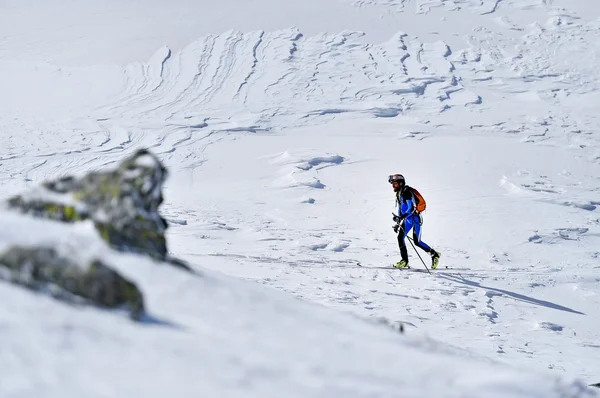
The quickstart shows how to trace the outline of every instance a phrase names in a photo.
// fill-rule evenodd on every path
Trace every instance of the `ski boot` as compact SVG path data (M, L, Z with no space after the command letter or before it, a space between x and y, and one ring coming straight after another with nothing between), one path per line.
M436 269L439 263L440 253L434 250L433 249L431 254L432 260L432 269Z
M408 267L408 261L406 260L402 260L393 265L396 268L403 268Z

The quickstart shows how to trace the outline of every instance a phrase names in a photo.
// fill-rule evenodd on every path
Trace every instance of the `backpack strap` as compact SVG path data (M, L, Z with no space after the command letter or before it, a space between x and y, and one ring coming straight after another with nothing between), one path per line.
M420 215L420 213L417 209L417 197L414 193L414 192L410 186L406 185L405 188L405 189L409 190L410 193L412 197L413 211L414 214L416 215Z

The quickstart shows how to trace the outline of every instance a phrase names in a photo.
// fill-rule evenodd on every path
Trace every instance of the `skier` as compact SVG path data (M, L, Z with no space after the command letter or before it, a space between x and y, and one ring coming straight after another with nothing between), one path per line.
M423 223L423 217L417 209L416 196L411 187L406 185L405 178L400 174L389 175L388 182L391 184L396 195L396 203L398 206L398 215L393 215L393 221L397 223L392 227L398 235L398 240L401 256L401 261L397 262L394 267L399 268L408 267L408 256L405 238L411 229L414 227L413 234L414 243L420 248L431 255L432 261L432 269L436 269L439 263L440 253L434 250L420 239L421 235L421 227Z

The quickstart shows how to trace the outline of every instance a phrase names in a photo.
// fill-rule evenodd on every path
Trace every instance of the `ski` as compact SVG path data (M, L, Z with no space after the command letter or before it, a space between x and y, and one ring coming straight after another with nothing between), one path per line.
M392 264L388 266L366 266L361 263L357 261L356 264L359 268L370 269L392 269L400 271L424 272L427 274L428 270L423 268L415 268L408 266L409 267L397 268ZM441 270L448 271L453 271L451 270L457 271L457 270L461 271L468 270L467 268L457 268L446 266L440 266L435 269L431 269L432 272L441 271Z
M400 268L394 267L394 265L389 266L394 269L396 269L400 271L410 271L415 272L432 273L437 271L448 270L453 270L453 268L449 268L448 266L440 267L439 267L435 269L428 270L423 268L413 268L409 266L407 267Z

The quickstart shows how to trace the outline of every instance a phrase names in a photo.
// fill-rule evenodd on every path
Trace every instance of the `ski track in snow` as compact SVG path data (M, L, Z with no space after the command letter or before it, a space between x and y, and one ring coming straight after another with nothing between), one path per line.
M348 0L358 7L384 7L392 12L404 12L414 10L418 14L428 14L432 9L441 8L450 11L458 11L464 8L478 14L485 15L494 13L501 4L506 4L509 8L514 7L524 9L538 8L547 7L547 0Z
M577 277L569 272L569 259L551 260L553 256L575 247L580 242L589 247L600 241L599 219L589 220L587 227L562 227L524 237L518 246L526 245L535 253L534 244L548 249L549 256L523 258L519 247L506 248L510 252L490 253L487 261L471 258L469 252L449 247L437 247L443 252L441 268L428 275L409 247L412 270L395 270L390 267L398 256L393 237L369 230L355 230L356 226L344 219L352 214L338 216L328 211L326 221L319 216L320 204L334 198L327 190L336 188L334 175L348 175L344 170L352 166L353 158L340 154L291 149L258 158L259 163L271 170L271 183L266 182L264 212L254 216L229 214L224 222L232 227L216 234L208 227L190 225L192 233L212 240L209 246L190 254L190 258L207 263L222 259L214 268L285 291L303 300L314 301L345 311L382 320L397 327L402 324L408 333L423 331L432 336L509 363L519 363L531 368L570 372L573 358L590 362L578 370L585 379L592 379L595 360L589 343L598 338L597 331L577 328L581 317L589 317L598 298L594 288L600 281L592 266L598 257L598 252L589 253L588 261L577 265ZM571 175L565 173L550 177L521 169L510 180L518 192L544 201L547 195L565 194L561 187L576 186ZM587 303L584 309L579 301L572 304L564 300L565 294L570 296L571 288ZM464 340L464 324L479 331L480 335ZM317 178L327 186L325 190L299 182ZM298 198L295 202L276 201L269 196L284 192L287 198ZM552 346L568 347L569 355L557 355ZM583 217L571 217L572 222L584 218L590 210L572 208ZM306 210L306 196L315 197L311 210ZM343 213L345 197L338 195L338 209ZM550 203L559 214L562 204ZM316 163L327 166L320 169L308 166ZM352 201L360 201L360 196L353 195ZM218 242L235 241L233 246Z
M289 259L264 257L250 258L242 256L239 265L255 262L261 266L261 277L249 279L281 289L300 298L324 303L329 306L369 317L388 317L386 321L391 324L403 324L408 333L413 329L426 328L428 334L444 340L461 341L463 325L467 323L481 331L481 338L472 337L466 341L462 340L462 347L478 352L495 352L500 360L509 363L520 362L532 368L545 368L566 371L569 365L559 360L550 348L554 344L564 344L565 337L570 340L571 355L582 358L590 355L589 340L595 338L587 334L577 338L577 330L569 329L542 319L537 321L531 315L541 308L546 308L549 314L555 311L578 316L586 315L576 309L561 305L558 297L553 301L540 298L541 287L556 282L548 279L554 270L497 269L494 273L490 268L454 270L439 269L432 278L423 272L417 272L380 267L360 267L343 262L338 264L332 259L315 264L308 261L294 261ZM525 293L500 287L513 284L525 276L530 280L531 291ZM514 338L515 324L521 325L521 338ZM545 343L538 343L537 333L554 332L539 339ZM506 309L517 306L521 307L521 311L506 313Z
M236 134L278 131L283 125L287 128L317 124L340 118L365 117L386 118L404 115L417 117L427 124L434 114L438 125L454 125L457 131L490 131L519 136L525 143L551 143L579 149L591 148L585 156L600 164L597 137L585 127L592 121L589 114L579 116L571 95L577 94L593 103L598 86L594 71L584 69L595 62L579 63L579 53L595 58L596 52L588 46L598 41L600 33L597 23L583 23L577 16L560 9L551 9L546 25L525 26L521 39L483 28L477 29L469 36L469 48L452 48L442 41L424 42L400 32L385 43L365 45L359 33L347 32L306 37L296 29L268 32L258 31L245 33L234 31L202 37L175 54L164 46L146 63L129 64L122 68L123 84L121 92L112 96L109 103L95 107L69 121L42 121L45 128L23 125L26 121L0 118L2 131L21 131L36 136L36 141L29 144L22 134L4 137L0 158L19 163L43 154L24 152L20 148L33 148L37 151L62 132L71 130L76 133L62 143L65 150L57 153L81 158L94 164L94 154L120 154L136 146L146 145L166 154L186 148L185 161L191 168L203 162L195 147L209 145L219 138L211 133ZM494 109L496 96L514 98L513 109ZM439 2L446 5L495 7L497 2ZM468 108L471 124L455 118ZM406 137L426 138L429 133L417 132ZM544 7L544 2L538 1L530 5ZM93 80L98 69L94 68L89 75ZM540 48L539 52L531 53L530 48ZM507 7L517 6L507 1Z
M285 127L313 125L344 117L364 117L385 118L394 117L413 108L436 109L441 112L452 106L468 106L476 103L479 96L464 89L448 58L452 52L444 42L422 43L400 33L382 44L362 44L360 33L348 32L305 37L296 28L273 32L243 32L234 31L202 37L175 54L164 46L146 63L129 64L122 68L122 90L109 97L109 103L94 107L84 107L84 112L69 119L52 120L51 114L33 126L21 125L30 121L0 118L1 131L24 131L37 137L31 144L21 133L3 137L5 144L0 150L0 159L8 162L35 163L38 156L47 156L50 167L43 168L38 175L29 175L25 178L53 178L66 154L70 166L81 165L84 171L107 164L135 147L147 146L168 158L178 150L185 166L193 168L203 163L203 149L227 135L268 132ZM64 136L65 131L73 131L70 137L55 145L56 137ZM51 143L54 153L40 153L41 149ZM90 80L98 80L94 68L89 75Z
M136 146L145 145L165 154L184 149L187 166L194 167L203 162L195 147L206 147L219 138L211 133L234 134L278 131L282 125L287 128L317 124L340 118L366 117L386 118L404 115L420 118L426 124L435 113L437 125L454 125L457 131L490 131L519 136L526 143L551 143L579 149L600 147L594 134L586 129L590 117L563 111L565 106L572 107L570 97L575 93L594 101L598 84L593 71L580 66L577 57L581 52L595 58L595 52L587 43L595 43L600 37L597 23L582 23L578 17L563 10L550 10L547 25L527 26L521 39L480 28L469 36L469 48L452 48L442 41L424 43L401 32L381 44L364 44L360 33L346 32L305 37L296 29L268 32L258 31L245 33L234 31L202 37L175 54L164 46L146 63L127 64L122 70L124 84L120 93L112 96L109 104L94 107L65 124L65 120L44 122L44 127L19 125L27 122L0 118L2 131L29 131L38 141L28 144L22 134L5 137L0 159L22 162L43 154L24 152L19 148L33 148L37 151L63 131L75 131L58 154L82 158L81 162L95 164L94 154L120 154ZM510 112L494 109L496 96L510 96L516 100ZM443 2L438 5L497 7L496 2ZM467 125L455 116L467 107L471 122ZM592 150L586 156L600 164L600 152ZM426 138L429 133L417 132L406 137ZM543 1L529 5L546 7ZM529 48L540 48L541 52L531 53ZM507 0L507 7L517 6ZM495 116L487 117L492 109ZM427 2L432 8L437 3Z

